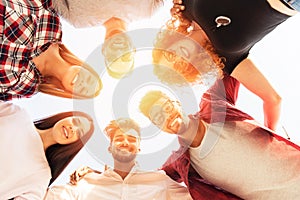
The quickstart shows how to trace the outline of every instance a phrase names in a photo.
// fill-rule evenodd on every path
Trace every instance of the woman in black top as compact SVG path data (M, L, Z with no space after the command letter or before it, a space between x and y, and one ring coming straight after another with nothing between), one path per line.
M174 0L174 5L171 10L172 16L172 20L167 27L182 33L196 41L202 46L207 42L211 44L218 55L223 58L224 67L223 71L237 79L241 83L249 90L261 98L264 103L264 109L265 125L270 129L275 130L279 119L280 112L281 98L268 81L258 69L248 56L252 47L280 24L298 12L293 9L286 3L276 0L252 0L248 2L243 1L221 0L223 1L213 0L206 1L202 0Z

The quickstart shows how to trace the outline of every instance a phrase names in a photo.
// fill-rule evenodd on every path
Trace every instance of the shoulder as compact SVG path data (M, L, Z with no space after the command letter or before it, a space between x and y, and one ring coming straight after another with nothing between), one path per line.
M0 117L5 117L11 115L13 115L19 112L22 112L23 109L19 106L12 103L13 102L9 102L1 101L0 99Z
M122 19L128 23L130 22L148 18L161 8L163 4L163 0L116 0L112 1L108 0L87 0L83 1L79 0L69 0L67 5L66 0L52 0L53 7L60 16L75 27L81 28L83 27L98 26L102 24L110 18L115 17Z
M69 184L65 185L60 185L54 186L48 189L46 194L44 200L48 200L65 199L77 199L79 196L78 192L76 188L76 186L68 185Z

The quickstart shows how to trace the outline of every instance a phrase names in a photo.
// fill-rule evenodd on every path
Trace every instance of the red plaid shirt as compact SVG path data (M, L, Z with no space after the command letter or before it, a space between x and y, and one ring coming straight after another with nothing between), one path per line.
M62 37L61 24L58 16L52 7L51 0L1 0L0 5L0 77L0 100L10 100L13 98L29 97L38 92L38 86L42 81L42 76L31 59L39 55L43 52L54 42L60 42Z

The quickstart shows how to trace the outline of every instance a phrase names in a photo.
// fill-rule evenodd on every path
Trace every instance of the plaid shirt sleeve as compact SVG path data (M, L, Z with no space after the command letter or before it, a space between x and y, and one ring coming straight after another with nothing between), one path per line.
M32 61L32 59L48 49L51 43L60 42L62 37L61 24L58 16L51 7L51 0L39 1L9 0L0 2L0 52L0 100L10 100L13 98L29 97L38 92L38 85L42 80L42 76Z
M1 58L0 81L0 100L6 101L15 98L29 97L33 95L37 92L37 87L41 80L41 76L39 72L34 65L30 61L26 60L11 59L7 58L4 64Z

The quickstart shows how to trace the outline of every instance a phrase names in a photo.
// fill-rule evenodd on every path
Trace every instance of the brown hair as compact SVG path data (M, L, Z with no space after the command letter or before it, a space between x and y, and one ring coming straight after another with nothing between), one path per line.
M125 132L131 129L133 129L139 134L139 140L141 136L140 133L140 128L138 124L133 120L129 118L118 118L118 119L110 121L110 123L105 127L104 131L109 138L111 143L112 139L113 140L115 132L118 130L120 130L123 132Z
M82 148L90 138L94 131L94 127L93 120L88 114L78 111L71 111L69 112L65 112L50 116L49 117L34 121L34 124L37 129L43 130L51 128L59 121L65 118L75 116L81 116L87 118L91 123L91 127L89 131L85 134L78 140L70 144L55 144L48 147L45 152L47 160L51 169L51 173L52 177L50 181L49 185L53 183L55 180L72 160Z
M87 70L96 77L98 77L98 88L95 88L95 92L93 96L88 97L83 95L75 94L69 91L65 90L65 89L62 84L61 81L54 77L44 77L45 81L40 84L39 85L39 91L47 94L66 98L83 99L88 98L92 98L98 96L102 87L102 83L100 78L96 71L90 66L82 61L67 49L65 45L61 44L59 44L59 53L64 60L69 63L73 65L76 65L81 66Z

